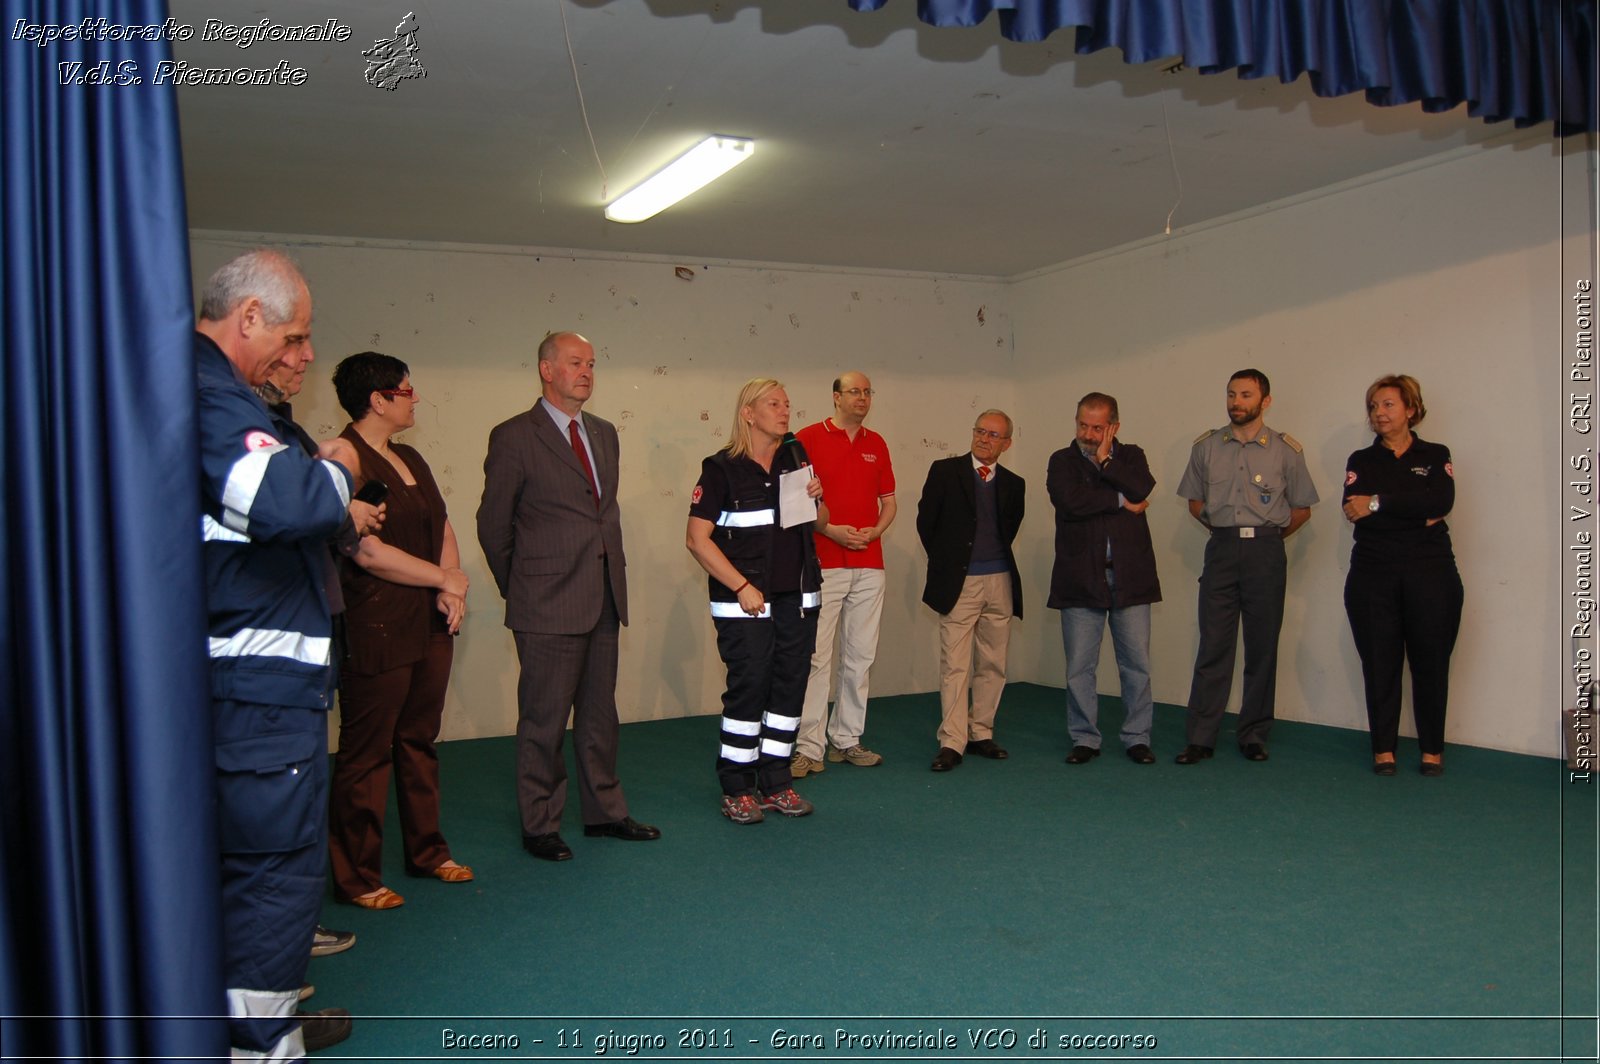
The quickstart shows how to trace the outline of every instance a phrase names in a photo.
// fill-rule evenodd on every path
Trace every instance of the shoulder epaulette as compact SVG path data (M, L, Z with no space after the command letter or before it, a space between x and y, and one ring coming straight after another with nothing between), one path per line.
M1280 432L1279 436L1291 449L1297 453L1303 453L1303 446L1295 439L1287 433Z
M1200 443L1212 435L1215 430L1207 429L1194 439L1192 445Z

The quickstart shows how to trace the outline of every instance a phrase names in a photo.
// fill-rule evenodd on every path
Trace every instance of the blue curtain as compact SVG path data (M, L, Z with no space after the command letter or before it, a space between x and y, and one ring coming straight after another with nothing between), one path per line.
M1075 50L1080 54L1117 46L1129 64L1176 56L1205 75L1236 69L1241 79L1275 76L1287 84L1306 73L1315 94L1328 98L1362 90L1372 104L1387 106L1417 102L1428 112L1444 112L1465 103L1469 114L1492 122L1512 120L1518 128L1552 121L1556 135L1596 130L1596 0L918 0L919 18L935 26L974 26L998 10L1001 34L1013 41L1038 42L1062 27L1077 26ZM889 0L848 0L855 10L876 11Z
M199 532L191 298L180 148L173 88L154 84L157 63L171 56L167 42L28 39L32 28L102 18L114 25L160 25L168 14L161 0L35 3L4 0L0 40L0 413L4 609L0 613L0 838L0 998L6 1056L118 1060L227 1055L219 940L219 895ZM139 84L96 84L119 75L141 77Z

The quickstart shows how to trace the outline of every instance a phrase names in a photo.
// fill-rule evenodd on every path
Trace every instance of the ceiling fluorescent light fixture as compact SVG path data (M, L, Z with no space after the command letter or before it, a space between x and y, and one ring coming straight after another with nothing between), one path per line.
M605 217L611 221L633 223L644 221L697 191L752 156L755 144L753 139L712 135L645 181L619 197L605 208Z

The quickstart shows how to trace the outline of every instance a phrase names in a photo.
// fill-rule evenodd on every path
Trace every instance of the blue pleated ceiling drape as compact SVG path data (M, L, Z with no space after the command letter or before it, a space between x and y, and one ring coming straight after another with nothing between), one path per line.
M171 56L164 41L29 40L25 27L102 18L115 25L158 25L168 16L162 0L35 3L4 0L0 60L0 468L4 502L0 533L5 559L0 635L0 1005L7 1058L146 1059L227 1055L219 940L219 881L200 554L190 276L176 104L172 87L153 84L156 63ZM138 71L141 84L74 83L105 60L107 74Z
M1492 122L1510 120L1519 128L1551 121L1557 135L1596 130L1596 0L918 0L919 18L934 26L974 26L996 11L1001 35L1016 42L1038 42L1059 29L1075 27L1078 54L1118 47L1129 64L1175 57L1206 75L1233 70L1243 79L1275 76L1287 84L1305 73L1315 94L1329 98L1360 91L1376 106L1418 103L1429 113L1466 105L1470 115ZM877 11L889 0L848 0L856 11Z

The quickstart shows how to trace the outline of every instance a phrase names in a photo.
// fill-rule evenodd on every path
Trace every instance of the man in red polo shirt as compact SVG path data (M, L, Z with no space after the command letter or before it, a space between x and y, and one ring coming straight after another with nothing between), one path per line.
M883 555L879 539L896 517L894 477L888 449L882 437L863 425L874 395L870 380L861 372L847 372L833 382L834 415L797 433L820 478L830 523L817 529L815 541L823 576L816 645L792 762L793 777L822 772L828 760L866 767L882 764L882 756L861 745L868 697L868 674L876 653L885 586ZM836 632L839 640L839 685L831 719L827 710Z

